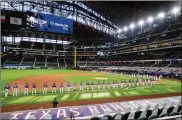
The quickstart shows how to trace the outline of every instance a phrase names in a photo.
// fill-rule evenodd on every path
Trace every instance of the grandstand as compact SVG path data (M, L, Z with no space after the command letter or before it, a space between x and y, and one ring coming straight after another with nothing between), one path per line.
M40 75L39 77L49 83L58 79L62 80L65 87L68 82L74 82L78 79L79 83L83 79L90 79L97 73L94 80L99 76L104 78L108 75L116 75L116 79L119 75L124 76L130 81L131 78L137 76L136 79L146 79L138 76L151 76L152 79L156 77L164 79L156 88L157 90L152 92L159 92L158 88L165 84L169 84L173 80L180 82L182 78L181 68L182 56L181 50L182 40L181 1L171 2L155 2L151 3L140 2L136 3L126 2L110 2L68 1L1 1L1 68L4 70L14 69L33 70L37 70L41 69L47 71L50 69L56 71L43 73L41 70L32 74L32 76ZM141 87L142 91L146 92L141 100L137 99L133 99L125 100L119 99L120 94L129 97L133 95L138 95L135 90L129 91L132 95L126 95L127 91L125 88L124 93L112 90L110 91L117 96L115 101L111 98L102 104L97 103L102 100L101 96L109 99L107 91L102 91L100 96L96 93L92 92L90 96L88 91L82 94L78 91L78 95L66 93L59 99L65 106L60 106L54 110L50 110L50 105L46 104L47 100L51 100L53 95L48 94L50 98L44 96L36 99L44 99L45 105L44 109L52 111L48 114L49 119L68 119L113 120L123 120L174 119L181 119L182 110L180 96L176 91L166 88L171 96L164 96L165 98L156 97L155 99L146 99L147 89ZM35 117L37 119L44 118L37 114L33 116L27 114L25 110L34 110L44 115L45 111L33 105L27 109L23 108L19 109L15 107L13 109L7 108L17 104L17 103L6 98L2 98L5 104L2 105L3 109L3 119L14 119L13 115L16 110L22 112L23 116L27 118ZM29 82L30 72L25 73L21 72L22 76L27 80L22 82ZM15 80L6 76L3 85ZM98 102L89 103L85 102L91 100L91 96L97 96L93 99ZM44 75L51 74L57 76L54 78L47 76L41 77L40 73ZM63 69L68 71L62 73L56 72ZM159 14L161 7L167 9ZM85 72L91 72L84 74L77 72L79 70ZM42 80L38 86L38 88L43 86ZM18 78L18 74L15 78L19 81L24 78ZM68 96L75 98L67 101ZM81 101L76 101L78 97L82 97ZM138 104L132 110L131 106L135 106L134 103ZM35 98L27 97L27 101ZM75 80L68 80L70 76ZM70 107L65 103L69 101ZM81 78L75 78L81 74ZM33 101L27 104L34 104ZM4 94L4 89L0 91ZM173 96L171 92L176 92ZM25 119L20 115L20 119ZM111 76L109 76L108 81L110 80ZM143 105L147 101L147 105ZM152 16L147 16L151 14L152 12ZM82 78L85 76L89 78ZM12 99L16 100L21 98ZM77 70L72 72L71 70ZM69 70L71 75L69 76ZM62 109L63 113L60 113Z

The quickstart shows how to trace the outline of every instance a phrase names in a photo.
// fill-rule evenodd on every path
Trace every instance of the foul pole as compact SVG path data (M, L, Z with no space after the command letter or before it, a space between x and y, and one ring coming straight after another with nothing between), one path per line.
M74 66L75 70L76 68L77 60L76 62L77 50L75 46L74 51Z

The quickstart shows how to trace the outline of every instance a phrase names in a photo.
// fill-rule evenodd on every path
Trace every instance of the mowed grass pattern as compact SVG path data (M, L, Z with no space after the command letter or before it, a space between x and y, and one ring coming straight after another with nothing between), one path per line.
M162 79L168 84L154 85L156 86L139 87L127 89L123 89L119 87L118 89L112 89L103 91L103 90L98 91L96 90L92 92L93 91L87 91L86 89L82 92L77 91L73 91L69 93L65 92L63 93L59 93L59 89L57 89L57 93L52 94L50 90L46 96L42 95L42 91L37 91L37 95L32 96L31 94L31 90L28 91L30 91L29 96L24 96L23 93L19 93L18 97L14 97L11 95L6 98L5 99L4 94L2 91L1 105L4 106L12 105L25 104L34 104L51 102L56 96L58 100L62 102L67 101L76 101L85 100L98 99L111 98L122 97L133 96L148 95L157 94L170 93L181 92L181 83L174 81ZM71 70L2 70L2 81L4 85L9 82L16 79L24 77L33 76L31 75L50 74L54 74L77 73L83 73L81 74L87 73L91 73L95 74L92 72L87 72ZM88 80L90 82L93 80L96 84L98 80L93 79L99 76L74 76L76 77L71 76L68 76L63 78L69 82L74 82L76 81L78 85L82 80L84 83ZM98 77L107 78L107 80L99 80L101 81L105 81L120 80L118 81L119 83L121 79L127 80L132 79L136 80L136 78L131 77L127 76L113 75L106 75Z

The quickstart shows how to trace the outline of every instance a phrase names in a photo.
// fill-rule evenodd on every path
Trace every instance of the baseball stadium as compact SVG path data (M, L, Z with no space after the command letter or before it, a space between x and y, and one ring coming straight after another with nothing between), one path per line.
M152 120L181 120L182 111L181 98L181 85L182 75L181 71L182 53L181 54L182 36L181 1L139 1L141 2L133 1L65 1L1 1L1 116L1 120L34 120L38 119L63 120Z

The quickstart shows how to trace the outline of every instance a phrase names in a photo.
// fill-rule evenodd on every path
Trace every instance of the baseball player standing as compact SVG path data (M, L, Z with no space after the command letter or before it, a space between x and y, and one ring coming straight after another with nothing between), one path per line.
M94 82L92 80L92 91L94 91Z
M63 93L63 84L61 82L60 87L60 93Z
M103 90L105 90L105 81L103 81Z
M98 84L98 90L100 90L100 82L99 80L97 86Z
M137 88L139 86L139 82L137 78L136 82Z
M5 91L5 97L9 96L8 95L9 89L10 89L10 85L8 84L4 87Z
M80 87L80 91L83 91L83 84L81 80Z
M71 86L69 82L68 81L67 88L67 92L70 92L70 88Z
M115 88L115 81L113 79L112 86L114 90Z
M89 83L90 82L86 81L86 86L88 92L89 89Z
M32 88L32 95L35 93L36 96L36 87L35 83L33 83Z
M28 95L28 90L29 86L27 82L25 85L24 96L25 94Z
M73 87L74 91L76 91L76 82L74 82Z
M54 93L55 92L56 94L56 85L57 84L53 83L52 88L52 93Z
M110 82L108 80L108 89L110 89Z
M13 87L13 96L15 96L16 95L17 97L18 87L17 83L15 83Z
M48 86L47 81L43 86L44 88L43 93L44 95L47 94L47 90Z
M121 80L121 88L125 87L124 86L124 82L125 81Z
M145 80L143 78L142 83L142 85L145 86Z

